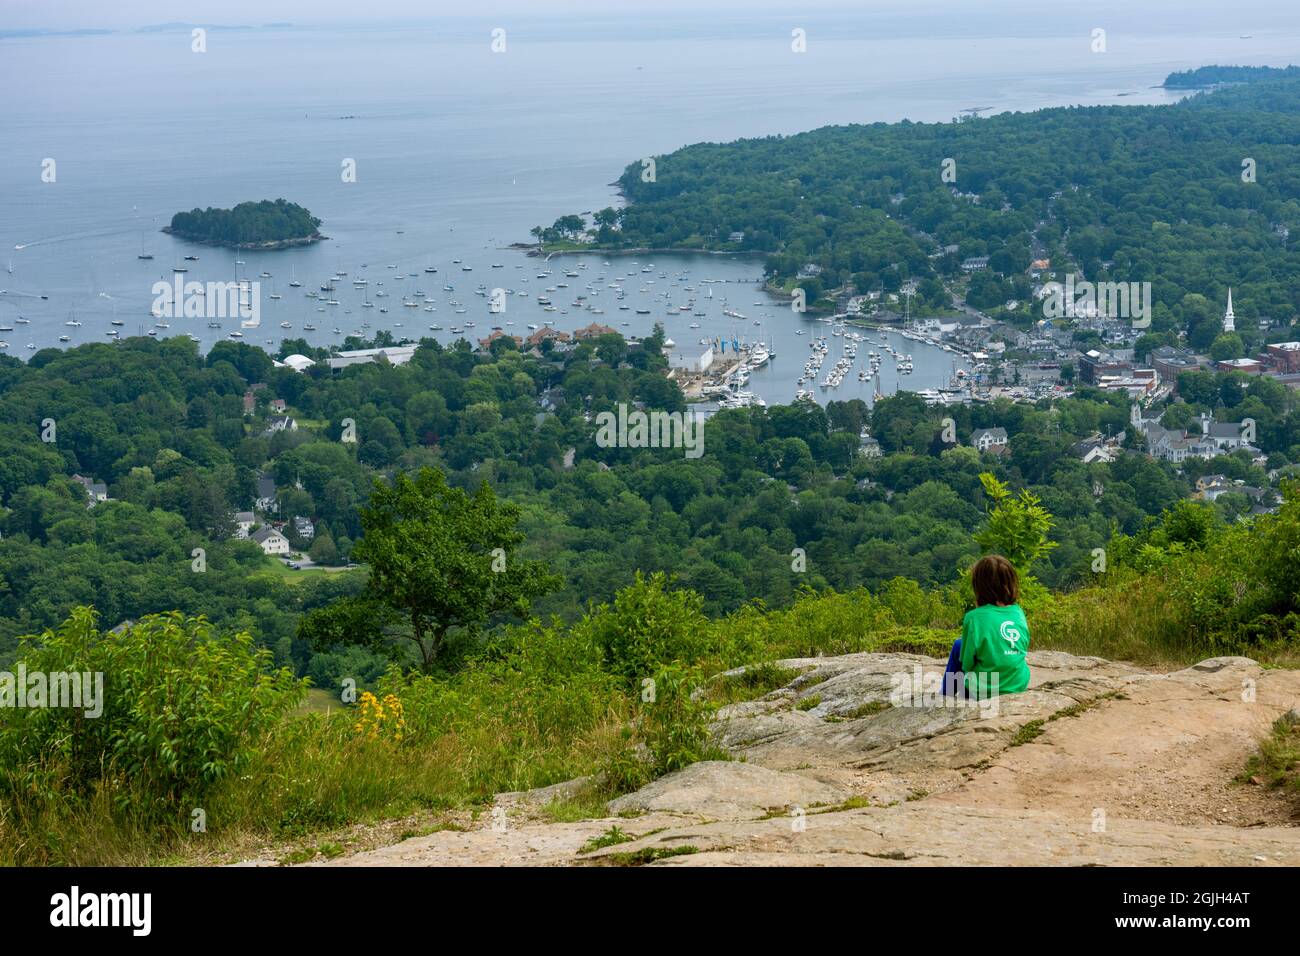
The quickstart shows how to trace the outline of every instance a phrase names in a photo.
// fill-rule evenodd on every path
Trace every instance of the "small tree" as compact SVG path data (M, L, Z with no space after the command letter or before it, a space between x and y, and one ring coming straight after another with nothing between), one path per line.
M332 565L338 563L338 551L334 541L328 530L322 525L312 542L308 552L310 559L315 563L325 565Z
M1054 522L1052 516L1040 503L1040 499L1026 489L1015 495L1008 486L990 473L981 473L979 477L986 495L992 503L988 513L988 522L985 528L974 537L985 552L999 553L1008 559L1022 576L1028 577L1033 562L1044 556L1056 547L1056 543L1047 539Z
M351 549L353 558L370 566L365 591L305 617L299 634L323 649L345 643L369 645L392 655L405 641L414 645L423 672L430 673L442 662L449 631L473 632L501 613L527 616L531 599L554 589L560 581L542 563L518 560L514 555L525 537L516 529L519 507L499 500L485 481L473 495L447 485L442 472L424 467L414 479L399 473L390 486L376 479L369 505L361 510L362 539Z

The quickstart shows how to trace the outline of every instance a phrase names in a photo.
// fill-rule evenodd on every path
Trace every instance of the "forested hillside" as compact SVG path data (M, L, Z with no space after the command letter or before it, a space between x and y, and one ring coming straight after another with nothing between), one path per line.
M1197 84L1216 79L1253 80L1169 106L1061 108L935 124L903 123L829 127L795 135L693 145L655 158L653 177L640 160L628 166L618 182L630 205L598 213L592 234L599 245L621 247L740 249L768 253L767 269L776 284L789 288L807 263L821 266L820 275L797 278L811 301L832 288L895 292L909 279L919 282L914 310L951 305L942 280L958 276L966 258L988 256L988 269L973 275L966 301L980 309L1031 298L1030 262L1042 258L1075 264L1074 270L1094 281L1152 282L1152 341L1172 341L1181 330L1194 348L1207 348L1218 332L1218 308L1231 284L1238 315L1287 325L1300 306L1300 106L1300 81L1289 70L1227 72L1210 67ZM1248 351L1263 341L1254 321L1238 326ZM1023 327L1040 316L1027 309L1006 316Z
M250 630L283 663L328 685L341 673L377 674L382 663L355 651L346 663L295 638L300 614L360 589L365 569L327 576L285 575L250 542L231 539L233 512L253 509L258 475L273 477L283 519L310 516L344 562L361 534L359 514L375 478L430 465L446 473L452 486L473 490L484 481L520 509L525 558L545 560L564 583L535 604L538 611L574 618L590 601L606 600L638 571L670 571L717 615L756 600L784 607L802 587L877 587L898 575L926 584L943 583L979 550L970 536L984 510L978 473L984 469L1038 494L1058 521L1051 535L1059 545L1036 568L1044 582L1062 588L1088 579L1092 556L1116 530L1130 534L1190 493L1195 475L1212 471L1266 486L1269 479L1243 455L1190 464L1184 474L1139 454L1085 466L1070 446L1091 433L1124 431L1130 411L1123 398L1086 389L1052 407L1000 403L948 410L927 408L915 395L899 394L870 408L856 401L729 411L709 420L702 458L686 459L679 450L598 448L590 417L623 402L680 410L682 395L664 376L656 339L634 349L612 335L565 353L521 354L507 340L482 353L425 342L409 366L361 365L336 373L275 368L264 351L224 342L203 358L186 338L38 351L29 364L0 359L0 648L12 655L15 637L55 625L76 605L93 604L109 624L173 608ZM1276 468L1300 459L1300 426L1290 391L1268 379L1199 373L1187 376L1170 423L1207 412L1223 420L1257 419L1260 444ZM974 427L1007 427L1012 454L982 457L968 442ZM266 434L269 402L278 396L300 428ZM89 507L74 474L106 483L111 500ZM1226 494L1214 506L1228 520L1250 509L1248 499ZM882 442L883 459L858 455L863 424ZM265 383L252 413L243 412L242 398L253 383ZM344 418L356 420L357 444L339 441ZM206 549L206 572L193 572L191 552ZM953 417L958 448L943 438L945 416ZM45 419L56 422L55 442L41 441ZM794 549L804 549L807 565L795 571Z

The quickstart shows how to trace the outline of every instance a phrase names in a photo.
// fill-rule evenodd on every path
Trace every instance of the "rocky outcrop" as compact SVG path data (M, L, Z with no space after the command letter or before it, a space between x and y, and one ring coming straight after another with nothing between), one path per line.
M793 806L825 805L845 800L853 795L851 790L819 781L808 775L780 772L741 762L708 761L695 764L654 781L642 789L612 801L607 805L611 813L620 814L665 811L690 814L705 818L741 819L758 817L774 812L783 813Z
M800 673L790 684L754 701L728 706L717 715L716 741L736 759L696 764L609 803L609 818L574 824L514 823L499 831L441 832L332 863L446 865L487 862L556 865L651 862L659 865L832 864L1300 865L1300 829L1285 798L1233 781L1273 720L1300 704L1300 672L1265 669L1244 657L1215 658L1169 674L1059 652L1031 652L1031 688L982 706L955 706L932 695L942 661L910 654L859 654L778 662ZM588 842L614 825L631 839L592 851ZM517 793L501 803L512 808L530 801Z

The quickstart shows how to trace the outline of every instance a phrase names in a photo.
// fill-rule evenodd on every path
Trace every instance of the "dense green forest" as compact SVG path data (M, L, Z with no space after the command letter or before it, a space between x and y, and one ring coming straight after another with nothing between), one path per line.
M171 233L187 239L221 245L240 246L292 242L319 238L318 228L322 222L300 205L279 199L240 203L232 209L196 208L188 212L178 212L173 216L169 229Z
M896 123L829 127L795 135L692 145L655 158L653 177L638 160L617 181L629 205L599 211L589 233L599 247L744 249L767 253L767 272L777 286L805 288L810 301L833 289L895 292L910 278L919 283L914 309L950 307L950 281L967 257L988 256L988 269L973 276L965 295L969 304L984 310L1031 297L1030 261L1043 258L1094 281L1152 282L1153 338L1168 340L1185 331L1193 348L1207 348L1214 339L1229 285L1247 353L1264 339L1258 319L1286 326L1300 307L1300 197L1300 83L1293 71L1193 97L1176 105L1060 108L943 123ZM1041 316L1026 308L1007 317L1024 328ZM568 216L549 229L556 238L574 235ZM795 278L809 262L821 267L820 275Z
M1053 407L999 403L944 411L904 393L869 407L858 401L727 411L708 421L702 458L686 459L679 450L600 448L591 417L622 402L675 411L686 407L652 338L636 349L614 334L564 353L522 354L505 338L487 353L425 341L408 366L358 365L339 372L274 368L269 354L244 344L220 343L203 357L185 337L38 351L27 364L0 358L0 650L9 657L16 637L55 625L77 604L94 604L107 624L173 608L251 632L283 663L327 686L341 674L376 675L383 661L368 651L341 648L322 653L297 635L301 614L361 591L366 570L286 577L253 544L230 538L232 512L253 508L257 475L274 477L283 517L311 516L334 561L348 560L362 535L360 513L376 478L429 466L444 472L452 486L472 491L485 481L520 510L521 557L545 561L562 581L533 607L571 619L632 581L636 571L666 571L701 595L705 612L723 614L755 600L783 607L803 588L879 586L899 575L928 585L945 581L979 550L970 535L983 515L982 470L1036 492L1056 516L1055 548L1036 569L1046 584L1061 587L1087 580L1092 552L1117 530L1130 534L1191 492L1194 476L1211 470L1266 486L1268 478L1245 457L1193 463L1183 474L1138 454L1084 466L1070 444L1097 431L1118 434L1128 424L1129 406L1118 396L1084 389ZM1278 468L1300 459L1300 422L1291 393L1269 378L1187 374L1170 423L1207 411L1224 420L1257 419L1260 444ZM968 442L972 428L1007 427L1012 455L984 462ZM265 434L268 401L285 400L300 429ZM111 500L89 508L73 473L107 483ZM863 424L879 438L886 456L872 460L857 454ZM1250 507L1241 496L1225 495L1215 506L1228 519ZM252 383L265 383L252 414L243 413L242 398ZM344 417L356 420L357 443L339 442ZM944 442L943 417L950 415L963 448ZM206 571L192 571L192 550L206 551ZM40 440L46 418L58 426L54 442ZM795 548L807 553L804 570L795 570Z

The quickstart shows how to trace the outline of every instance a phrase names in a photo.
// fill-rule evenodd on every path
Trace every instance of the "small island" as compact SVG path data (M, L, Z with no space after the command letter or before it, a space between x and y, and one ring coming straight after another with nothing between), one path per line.
M232 209L195 209L174 214L169 226L163 228L162 232L199 243L244 249L271 250L310 244L326 238L317 231L322 221L301 206L282 199L240 203Z

